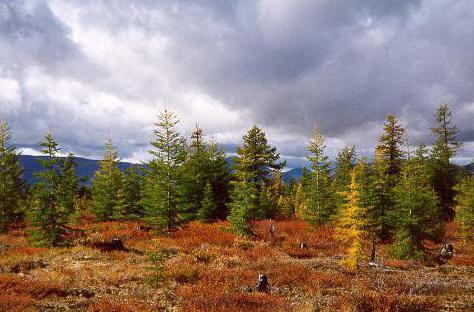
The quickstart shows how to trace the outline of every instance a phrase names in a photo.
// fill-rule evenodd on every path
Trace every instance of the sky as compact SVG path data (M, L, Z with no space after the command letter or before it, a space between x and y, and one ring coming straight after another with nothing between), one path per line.
M326 136L327 154L333 157L343 146L355 144L360 153L371 153L381 132L385 116L390 113L397 115L407 131L410 142L430 144L433 140L430 129L434 124L434 113L439 103L450 103L464 148L456 160L468 162L474 154L474 0L337 0L235 0L231 1L193 0L158 1L104 0L0 0L0 112L13 131L15 143L27 154L34 154L45 131L51 128L65 154L70 151L80 156L98 158L103 152L106 138L111 136L124 160L137 161L146 160L157 114L166 107L180 116L179 130L187 137L197 123L206 134L228 147L241 143L242 134L255 124L264 129L270 142L295 166L305 155L305 145L312 131L317 128Z

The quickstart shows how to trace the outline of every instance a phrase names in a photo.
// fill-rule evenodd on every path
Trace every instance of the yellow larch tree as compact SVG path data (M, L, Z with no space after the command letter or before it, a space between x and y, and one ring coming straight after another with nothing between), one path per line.
M363 244L364 238L367 234L365 229L366 225L365 214L365 210L360 202L360 192L356 173L357 167L351 171L350 176L351 180L348 191L340 193L345 197L346 204L342 205L336 229L336 238L342 242L347 243L349 247L348 248L346 257L341 262L349 269L353 271L358 270L359 264L363 257Z

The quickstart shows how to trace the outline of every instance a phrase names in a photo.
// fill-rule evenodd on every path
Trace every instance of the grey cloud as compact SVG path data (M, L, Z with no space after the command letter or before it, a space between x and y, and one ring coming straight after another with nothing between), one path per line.
M96 155L108 130L112 129L125 158L131 156L135 149L143 149L150 138L151 116L128 116L133 111L142 109L145 115L155 115L163 100L180 112L189 126L198 118L183 98L183 94L197 92L219 102L228 110L252 118L249 122L231 123L241 131L253 123L261 124L272 133L286 135L273 140L285 153L300 156L304 154L304 140L317 125L330 140L330 149L338 148L340 144L358 144L364 151L374 146L386 113L394 113L400 116L414 142L432 141L429 131L435 109L440 102L449 101L455 110L455 119L461 131L460 138L467 142L474 141L473 110L469 109L474 101L474 2L467 0L411 0L389 1L367 0L319 1L308 0L174 1L76 1L67 2L53 1L47 2L35 1L0 2L0 42L7 47L0 54L0 74L12 76L21 85L22 99L21 109L6 112L23 144L29 144L46 125L53 125L66 145L84 154ZM55 82L69 79L77 84L77 100L51 96L39 99L42 89L49 91L47 83L26 84L33 65L41 67L45 76ZM212 135L237 130L208 121ZM79 30L81 36L98 36L86 44L81 37L74 39Z

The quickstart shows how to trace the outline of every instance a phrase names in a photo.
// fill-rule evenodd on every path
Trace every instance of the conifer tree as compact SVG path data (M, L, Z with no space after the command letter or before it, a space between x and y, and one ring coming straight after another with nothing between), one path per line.
M257 191L255 206L257 212L260 208L258 202L261 197L260 194L262 186L267 185L270 170L279 170L284 167L284 163L278 163L279 155L276 148L269 145L264 132L258 126L253 126L243 137L244 145L237 148L237 155L234 166L236 174L238 180L248 179L248 182L252 183ZM266 213L258 212L255 214L261 216Z
M215 208L214 195L211 184L208 180L204 189L203 198L200 209L199 208L198 214L197 216L200 221L206 222L210 222L214 218L215 212Z
M11 144L11 133L7 123L2 120L0 115L0 233L8 230L9 225L14 221L15 215L18 215L21 205L21 199L24 186L22 178L23 169L21 167L18 154L15 149Z
M229 195L230 179L231 175L230 168L226 159L226 155L224 150L220 148L215 140L210 140L207 151L208 157L208 162L209 162L207 171L208 179L212 186L215 209L213 214L213 218L225 219L228 214L227 204L229 200Z
M295 211L298 217L302 218L303 215L306 208L306 203L307 201L305 195L304 186L302 181L301 181L297 184L294 199L294 203Z
M183 200L183 215L185 219L190 220L195 218L202 205L204 193L204 189L208 180L209 170L209 156L204 138L203 130L197 126L196 127L191 136L191 141L185 162L183 163L181 189L181 196Z
M309 142L308 150L311 154L307 157L311 164L310 180L307 187L306 196L306 208L303 212L303 218L314 225L321 225L329 221L330 217L335 213L335 202L331 187L330 171L328 157L324 155L325 143L323 137L319 131L315 131Z
M376 198L374 210L377 226L377 237L384 242L388 241L391 236L392 228L390 224L388 216L394 207L393 194L393 190L398 181L404 155L402 148L403 142L404 128L398 122L395 116L388 114L384 129L384 133L380 136L378 145L375 152L375 162L374 166L375 172L375 177L374 186Z
M100 163L100 168L96 171L94 179L92 183L92 199L93 201L92 210L95 216L98 221L109 221L118 217L118 210L117 206L118 202L118 193L122 186L122 174L118 166L119 159L118 154L114 147L111 139L108 139L106 146L106 151Z
M435 116L437 122L437 126L432 128L432 132L437 136L430 159L431 181L439 198L439 203L442 210L442 221L452 221L454 217L454 200L455 192L454 187L456 183L456 174L454 169L450 163L450 159L455 156L460 149L461 144L456 138L458 131L457 127L452 124L452 113L447 104L441 104L438 108Z
M257 190L254 184L249 181L251 180L244 177L243 179L231 183L233 187L230 195L231 199L229 204L230 212L228 219L232 227L233 232L241 236L248 236L252 234L251 227L251 222L253 213L256 209L257 196Z
M358 202L359 206L363 208L365 212L366 223L366 227L367 233L371 235L374 238L376 235L378 228L377 211L375 210L376 206L376 198L374 186L374 181L373 168L367 164L365 158L361 157L357 162L355 167L353 169L357 185L358 193Z
M78 179L76 172L76 161L74 155L70 152L64 161L62 171L60 177L60 191L58 195L58 199L60 204L64 209L68 210L71 214L75 212L76 206L76 202L78 195L79 184Z
M355 165L355 157L356 155L354 146L343 148L338 154L336 158L336 165L334 175L333 186L336 197L336 206L340 207L345 204L345 200L346 196L342 195L343 193L348 191L349 186L351 183L351 177L350 179L351 172Z
M119 202L118 208L119 214L123 217L127 218L136 219L144 216L144 211L142 205L143 182L144 183L142 172L138 166L132 166L124 170L122 177L121 189L120 189L118 194Z
M401 172L401 177L397 185L394 189L394 199L395 207L390 214L396 229L395 237L396 241L394 250L396 255L402 258L418 258L424 255L423 241L427 239L434 239L440 225L439 220L439 210L437 204L437 197L430 184L428 169L426 165L425 152L425 148L421 145L417 151L415 157L406 161Z
M347 243L349 246L346 257L342 262L351 270L358 270L360 261L363 257L363 242L366 235L366 227L367 223L366 218L366 210L361 204L361 192L358 184L356 171L353 169L350 174L351 181L348 190L341 193L345 198L345 203L342 207L336 229L336 237L343 242Z
M252 214L252 219L263 219L274 215L274 207L272 207L272 205L270 197L271 196L267 185L263 184L260 188L260 192L258 194L258 199L256 207L256 209Z
M41 143L43 158L39 159L40 164L43 170L34 174L38 179L33 191L33 205L31 213L31 222L39 229L32 232L34 238L41 244L57 246L63 243L64 226L68 223L71 211L65 207L61 205L58 197L61 192L60 175L63 170L61 161L58 157L60 149L50 130L45 135L44 141Z
M285 192L285 184L282 178L281 171L273 171L271 175L267 192L268 192L268 200L269 208L267 213L267 217L272 218L276 218L276 217L284 215L283 209L283 205L287 205L283 199Z
M130 219L134 217L126 214L127 207L128 208L126 195L123 188L122 187L118 189L113 211L113 214L110 218L115 220Z
M455 199L457 204L456 209L455 219L458 230L459 235L462 240L467 241L474 241L474 179L472 175L467 177L457 185L456 185L455 189L457 192Z
M181 212L179 192L182 170L181 172L182 165L185 159L185 144L184 140L175 128L178 122L178 117L173 113L165 110L159 114L154 132L155 140L151 142L152 148L149 153L154 157L148 164L143 203L147 213L147 220L151 223L160 227L170 232L177 225L180 211Z

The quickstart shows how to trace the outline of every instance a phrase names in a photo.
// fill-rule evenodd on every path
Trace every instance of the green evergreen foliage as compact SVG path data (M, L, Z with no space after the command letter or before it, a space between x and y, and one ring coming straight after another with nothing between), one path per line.
M233 188L230 195L231 199L229 204L230 212L228 219L231 224L233 232L241 236L248 236L252 234L251 225L252 215L257 208L256 203L258 198L256 186L250 182L250 180L244 177L243 179L232 183Z
M92 201L93 199L92 211L98 221L109 221L117 218L119 214L118 207L117 209L119 191L122 187L122 173L118 167L119 160L117 152L113 146L112 140L108 139L106 146L106 151L100 162L100 168L98 169L92 182Z
M15 149L11 144L11 138L12 136L7 123L0 118L0 232L4 232L8 230L9 226L20 213L24 183L22 180L22 176L23 170L19 162L19 156Z
M186 159L182 167L181 197L183 201L182 205L183 209L183 216L185 220L191 220L195 218L202 205L204 193L204 189L208 180L209 170L209 155L204 138L203 130L197 126L196 127L191 136L191 140Z
M221 148L219 148L217 143L213 140L211 140L208 145L207 153L209 162L207 171L208 179L211 183L214 195L215 211L214 209L213 219L225 219L228 214L227 204L229 201L229 191L231 175L230 168L227 162L225 151Z
M274 208L272 205L271 198L270 200L271 193L270 195L269 189L266 185L262 185L260 188L260 192L258 194L258 201L256 206L256 210L252 213L252 219L264 219L271 216L275 215Z
M60 149L50 130L45 135L44 141L41 144L42 152L45 157L44 159L38 159L43 170L34 174L39 180L35 186L33 192L33 201L31 215L32 224L38 229L32 232L34 238L38 243L46 245L57 246L64 243L63 235L64 233L64 227L68 223L71 211L68 207L63 206L58 196L63 192L61 188L61 172L63 172L63 167L58 156Z
M376 196L374 216L377 226L377 236L381 241L386 242L391 238L393 228L390 224L388 216L394 208L393 189L398 182L404 155L403 147L403 137L405 130L398 122L395 116L388 114L384 129L384 133L380 136L378 145L376 148L374 171L375 180L374 182L375 196Z
M378 230L378 216L376 208L376 198L374 182L374 175L373 168L367 164L366 160L362 157L357 161L356 165L353 169L357 185L358 199L358 205L363 208L365 212L366 224L366 228L367 232L373 236L375 236Z
M454 168L450 163L450 159L456 155L461 148L461 144L457 139L458 128L452 122L452 112L447 104L441 104L438 108L435 117L438 125L431 130L437 137L433 147L430 159L431 182L439 198L439 203L442 210L442 221L452 221L454 217L454 200L455 192L454 187L457 183L456 178L456 173Z
M173 113L165 110L159 114L154 132L155 140L151 142L152 148L149 153L154 157L147 165L148 168L146 173L143 203L146 211L146 220L151 224L159 227L169 232L176 226L179 220L179 215L182 211L180 195L180 187L182 171L182 165L185 160L186 155L185 142L177 130L175 129L178 122L178 117Z
M440 224L439 219L440 211L437 204L438 199L430 184L429 174L424 153L424 147L420 146L417 151L416 156L406 161L401 172L401 177L398 183L394 189L394 197L395 209L391 211L390 215L396 228L394 252L399 258L421 258L424 254L424 250L423 241L427 239L433 240L439 231Z
M79 188L79 183L78 178L76 172L76 161L74 155L70 152L64 161L62 171L61 171L59 191L58 196L58 200L60 204L64 209L68 210L71 214L75 212Z
M121 189L119 191L118 196L118 200L117 209L122 218L132 219L136 219L140 218L144 216L144 209L142 205L142 199L144 179L140 167L133 166L124 170L122 177Z
M308 150L311 154L307 157L311 164L311 171L306 192L306 203L303 212L303 219L304 219L314 225L321 225L328 222L335 212L335 201L331 186L332 182L330 176L330 171L328 157L324 155L325 146L324 138L319 131L315 131L309 142Z
M283 207L280 205L284 203L282 199L285 194L285 184L282 178L280 170L271 172L271 176L267 190L267 195L268 207L266 217L271 218L276 218L282 216L286 214L286 212L283 212Z
M260 210L258 201L260 198L260 193L263 186L268 184L269 175L271 170L279 170L284 167L284 163L278 163L279 155L276 148L269 145L267 141L266 136L262 129L254 125L243 137L244 145L237 148L237 155L234 166L236 176L239 181L246 179L255 186L254 187L257 191L257 195L255 205L257 210ZM254 216L263 216L267 213L264 211L258 211Z
M336 165L334 173L333 188L335 193L336 201L336 206L340 207L346 204L346 196L343 194L348 191L351 181L351 172L355 165L355 160L356 154L354 145L349 147L344 147L338 154L336 158Z
M199 210L197 216L198 220L205 222L209 222L213 220L215 213L216 206L214 200L214 194L211 183L207 181L203 194L203 198L200 209Z
M465 241L474 241L474 180L473 176L468 176L455 187L457 194L455 198L456 204L457 202L456 209L455 220L458 228L458 232L461 239Z

